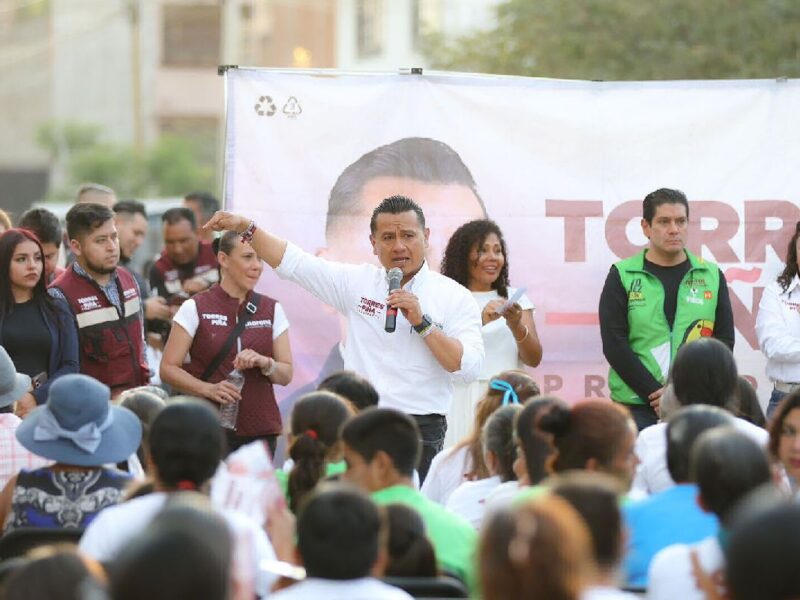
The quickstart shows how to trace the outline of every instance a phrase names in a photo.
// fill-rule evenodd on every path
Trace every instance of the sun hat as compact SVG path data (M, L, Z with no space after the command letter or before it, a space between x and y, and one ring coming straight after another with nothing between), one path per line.
M110 405L110 388L91 377L81 374L69 374L56 379L50 387L46 404L33 410L16 429L16 437L25 448L37 455L63 464L90 467L123 461L136 451L141 439L141 423L134 413L127 409Z
M0 345L0 408L8 406L21 398L23 394L31 389L31 380L28 375L16 372L16 367L5 349Z

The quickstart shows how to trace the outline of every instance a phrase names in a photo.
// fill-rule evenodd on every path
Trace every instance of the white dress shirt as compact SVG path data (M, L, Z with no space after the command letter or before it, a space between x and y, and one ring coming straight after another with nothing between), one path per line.
M800 383L800 278L796 275L785 292L777 282L773 282L765 289L760 301L755 328L760 347L767 359L766 374L773 382Z
M388 293L386 269L370 264L354 265L328 261L303 251L289 242L281 263L275 270L280 277L295 282L346 317L348 330L347 339L340 344L345 369L356 371L373 383L380 395L380 406L394 408L413 415L436 414L446 415L450 405L454 380L469 382L478 377L484 357L480 311L470 292L458 283L429 269L427 262L403 288L417 296L422 310L449 337L461 341L463 352L459 370L451 374L441 366L423 340L398 310L396 332L385 333L385 303Z
M724 555L716 536L712 536L691 545L677 544L669 546L656 554L649 567L649 580L647 598L651 600L705 600L706 596L697 586L693 573L691 561L691 553L695 552L702 569L707 575L718 574L724 569L725 565Z

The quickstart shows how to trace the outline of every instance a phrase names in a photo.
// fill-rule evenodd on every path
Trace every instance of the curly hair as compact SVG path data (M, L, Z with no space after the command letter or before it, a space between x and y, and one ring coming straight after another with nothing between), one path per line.
M789 242L785 263L785 268L777 278L777 282L781 285L783 292L786 292L793 279L798 273L798 264L797 243L800 236L800 220L795 225L795 231Z
M487 219L478 219L464 224L455 231L449 240L442 259L441 268L441 273L468 288L469 281L470 253L473 248L477 248L479 253L487 237L493 233L498 237L503 255L505 260L497 278L491 285L502 297L508 297L509 280L508 275L508 251L501 230L494 221Z

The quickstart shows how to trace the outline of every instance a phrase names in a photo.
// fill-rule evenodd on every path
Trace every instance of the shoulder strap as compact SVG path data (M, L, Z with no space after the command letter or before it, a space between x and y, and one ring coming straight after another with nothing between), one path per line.
M251 316L256 313L262 296L254 291L250 301L246 302L238 317L238 322L229 335L220 351L215 355L213 359L208 365L201 376L202 381L206 381L216 370L227 355L238 337L240 336Z

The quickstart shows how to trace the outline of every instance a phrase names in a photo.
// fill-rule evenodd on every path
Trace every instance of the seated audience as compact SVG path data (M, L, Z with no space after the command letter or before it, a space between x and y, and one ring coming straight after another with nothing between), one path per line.
M635 424L628 411L618 404L597 400L584 400L571 407L561 404L555 404L537 419L540 432L551 435L555 450L548 460L548 470L552 473L560 473L571 470L584 470L604 472L617 478L625 492L629 489L637 461L633 450L637 431Z
M342 446L339 439L339 432L343 423L352 416L353 410L349 403L340 396L332 392L320 391L303 395L295 404L290 418L291 426L289 455L292 461L290 472L276 470L276 475L284 488L289 506L293 512L297 512L304 496L311 492L323 478L344 474L346 468L342 453Z
M482 531L479 554L481 597L485 600L579 600L590 580L592 567L590 538L587 529L580 516L568 502L553 495L546 495L541 498L491 515Z
M438 573L435 551L425 532L425 525L418 513L410 507L400 504L390 504L385 506L388 525L388 541L387 545L388 559L383 575L387 577L436 577Z
M690 478L690 458L695 442L702 433L714 427L732 426L734 419L728 412L716 407L705 405L693 405L677 411L671 418L666 430L667 444L667 463L671 477L677 484L649 497L628 504L623 508L629 536L625 565L628 583L635 586L647 586L649 564L657 552L670 545L678 543L694 543L718 532L718 520L697 505L698 488Z
M15 475L22 469L35 469L46 465L52 462L31 452L21 445L17 439L15 433L17 428L22 421L19 417L13 414L14 403L30 390L31 385L29 376L16 372L14 365L4 348L0 345L0 489Z
M191 492L175 495L149 525L120 552L110 568L109 587L113 600L227 600L234 596L231 568L233 541L225 520L213 511L207 498Z
M736 414L736 400L739 388L737 367L732 353L726 345L715 338L705 337L682 346L676 355L670 373L670 380L676 401L681 407L699 404L717 406ZM632 493L639 496L662 491L675 484L668 474L665 458L666 439L664 433L667 424L662 422L644 429L636 441L636 453L640 462L633 482ZM765 430L741 418L736 418L735 426L766 448L769 436Z
M481 432L490 415L499 408L510 403L521 404L528 399L540 395L539 387L525 371L503 371L490 381L489 389L483 399L479 401L476 407L474 424L470 435L451 448L444 450L435 456L431 464L428 476L422 486L421 491L427 498L444 505L453 491L465 481L471 481L489 477L488 469L483 459L483 449L481 441Z
M307 579L270 596L276 600L351 600L363 598L373 600L410 600L411 596L405 592L381 582L374 577L382 576L387 553L382 543L385 525L377 506L363 493L342 484L329 484L312 493L301 507L297 521L297 553L299 562L305 567Z
M102 600L106 597L103 592L106 579L102 568L98 563L79 554L73 545L61 544L54 546L46 546L34 549L29 555L27 562L10 574L2 587L1 597L5 600L88 600L95 599Z
M756 391L749 381L744 377L739 375L737 379L736 409L734 412L735 415L761 428L767 428L767 421L758 399Z
M345 479L371 493L373 500L380 505L399 503L409 506L417 511L425 523L428 535L436 551L438 563L442 569L470 583L473 577L473 554L477 537L474 529L466 520L449 512L439 504L430 500L413 488L412 477L420 456L420 437L417 424L410 416L392 409L377 408L364 411L344 424L341 435L344 445L344 455L347 466Z
M624 545L624 538L620 508L620 489L619 482L613 478L603 474L576 471L555 477L547 484L554 494L566 500L580 515L587 527L591 538L593 565L588 588L582 596L582 600L635 600L637 596L617 589L621 582L620 566Z
M160 396L146 388L152 389L155 386L143 386L140 388L133 388L122 393L119 398L121 406L130 410L139 418L142 426L142 437L140 445L137 451L137 456L141 464L146 468L147 462L147 453L149 433L152 424L156 417L166 405L165 400Z
M103 562L112 561L155 517L173 495L182 491L197 491L207 493L209 481L220 464L225 449L225 438L214 411L210 406L199 400L180 400L171 402L158 414L151 427L149 441L148 471L154 478L154 492L122 503L101 513L86 531L80 541L81 551ZM241 584L238 589L239 597L252 597L254 590L263 595L267 592L269 582L256 577L261 559L275 559L274 551L261 526L243 515L232 511L221 512L234 536L234 576Z
M47 403L33 410L17 428L16 437L23 446L33 453L56 463L49 466L31 470L23 469L10 479L0 494L0 522L4 523L6 532L23 527L84 528L104 509L119 502L130 479L129 474L102 466L124 461L136 451L141 439L141 426L136 416L127 409L110 405L110 388L92 378L81 374L69 374L57 379L50 387Z
M449 510L463 517L479 530L484 517L487 498L498 486L507 482L517 482L513 466L517 454L514 439L514 419L521 409L520 405L512 404L501 408L490 416L484 427L482 436L483 450L483 459L490 475L486 478L462 483L450 496L445 507Z
M648 598L670 600L677 598L684 600L705 600L705 594L697 585L693 572L697 567L714 580L721 581L725 564L722 544L727 538L730 528L730 518L734 508L746 495L771 481L770 467L764 450L746 435L730 428L716 428L701 435L692 449L690 465L691 479L696 482L699 491L698 502L704 510L718 516L720 523L720 532L691 545L678 544L667 547L655 556L650 567L649 576Z
M379 397L378 393L374 386L364 377L352 371L338 371L328 376L320 382L317 388L320 391L328 391L338 394L351 402L356 411L359 412L370 407L374 407L378 405Z
M772 458L785 473L791 487L792 495L796 494L800 480L800 391L795 391L784 397L773 414L770 425L769 434L770 434L769 449Z
M736 523L731 531L725 554L726 563L725 576L730 600L793 600L800 597L800 574L797 567L797 558L800 554L800 506L793 503L769 508Z

